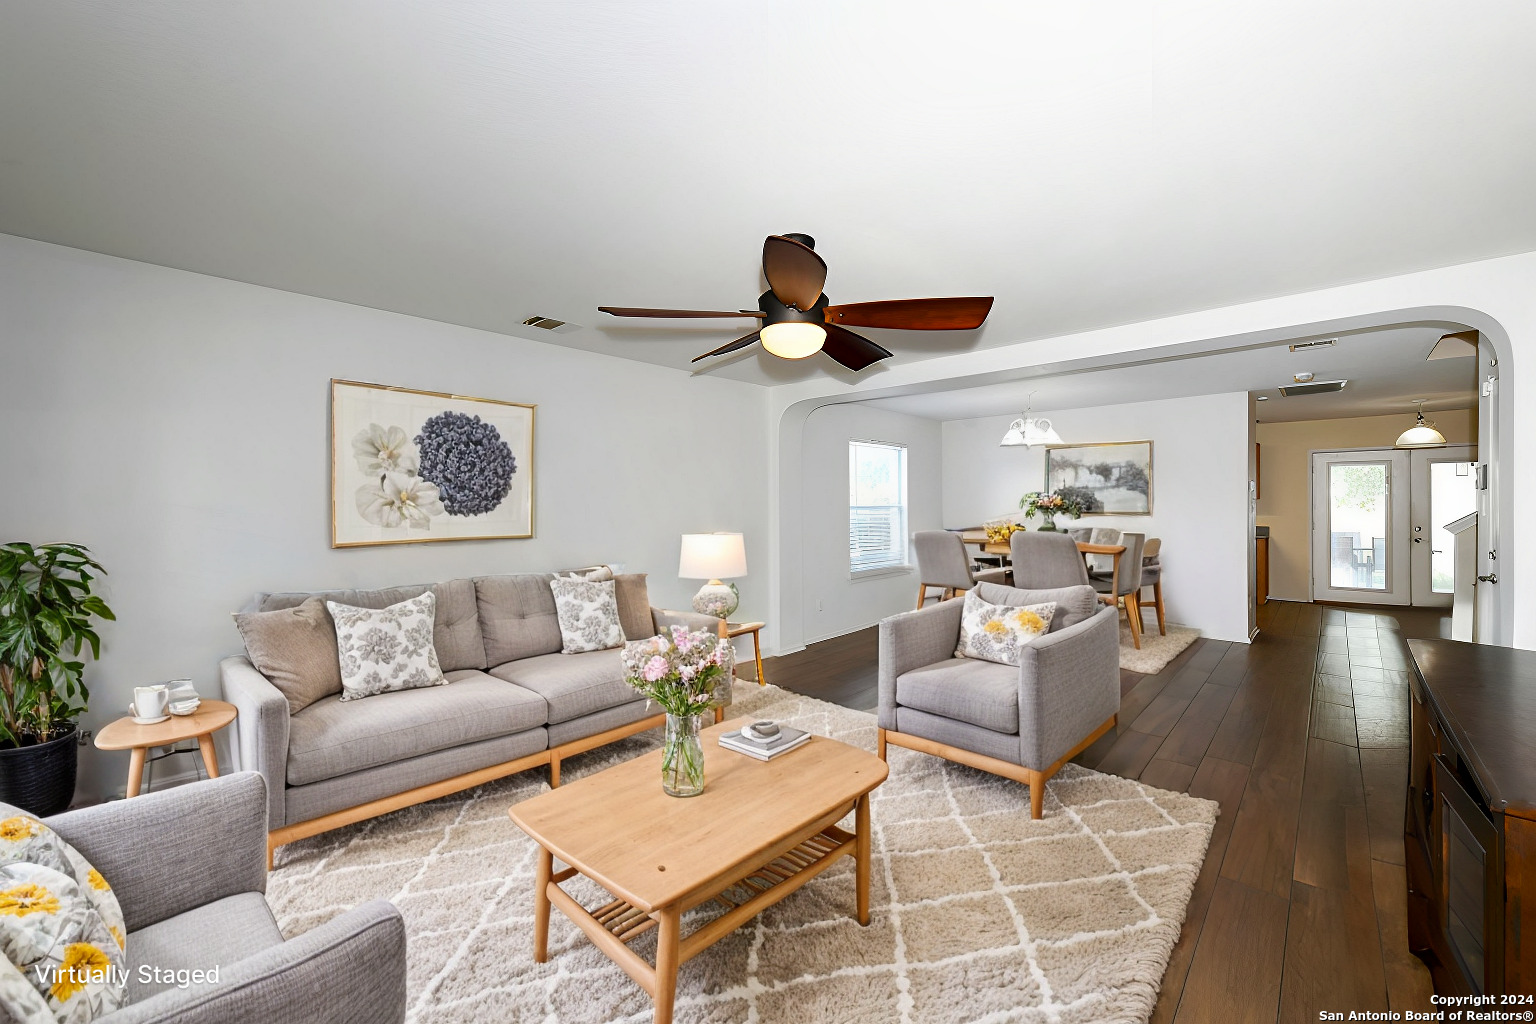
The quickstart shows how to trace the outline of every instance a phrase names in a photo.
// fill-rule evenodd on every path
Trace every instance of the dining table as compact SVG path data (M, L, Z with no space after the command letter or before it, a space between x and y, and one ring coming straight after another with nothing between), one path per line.
M961 538L963 543L976 546L986 555L1000 556L1005 566L1011 562L1011 544L1007 541L991 541L983 529L961 531ZM1119 561L1126 549L1124 545L1095 544L1081 541L1076 543L1080 554L1087 560L1087 556L1096 554L1109 555L1112 559L1112 577L1118 579Z

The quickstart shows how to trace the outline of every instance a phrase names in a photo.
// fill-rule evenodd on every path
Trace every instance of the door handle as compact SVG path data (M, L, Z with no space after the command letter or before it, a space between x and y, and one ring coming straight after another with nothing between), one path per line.
M1496 572L1485 575L1480 575L1476 578L1479 581L1493 584L1497 584L1498 580L1498 576Z

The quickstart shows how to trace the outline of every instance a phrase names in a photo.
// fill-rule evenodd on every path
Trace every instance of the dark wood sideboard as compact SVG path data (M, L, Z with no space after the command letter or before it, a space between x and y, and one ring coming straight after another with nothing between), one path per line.
M1525 934L1536 926L1536 652L1444 640L1409 640L1413 669L1410 681L1411 744L1405 834L1410 948L1429 965L1437 992L1447 995L1536 993L1536 934Z

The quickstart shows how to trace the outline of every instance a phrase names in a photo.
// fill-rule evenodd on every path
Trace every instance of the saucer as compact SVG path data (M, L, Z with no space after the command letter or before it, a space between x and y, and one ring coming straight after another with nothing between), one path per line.
M137 716L133 716L132 720L135 724L144 725L148 725L157 724L168 720L169 715L163 715L159 717L149 718L142 718Z

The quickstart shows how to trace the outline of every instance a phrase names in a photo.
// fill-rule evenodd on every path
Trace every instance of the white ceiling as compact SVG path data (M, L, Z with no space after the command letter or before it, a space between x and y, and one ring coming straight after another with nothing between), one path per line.
M1446 330L1442 327L1411 326L1336 337L1336 346L1292 352L1285 343L1168 360L1133 363L1040 378L868 401L870 406L941 420L1001 415L1021 416L1028 405L1038 414L1059 410L1250 390L1269 399L1257 405L1257 417L1261 423L1403 413L1411 416L1413 399L1424 399L1426 411L1476 406L1477 360L1474 355L1429 361L1426 357ZM1276 388L1301 372L1313 372L1317 381L1346 379L1350 382L1341 392L1284 398Z
M997 295L990 323L971 334L877 333L903 362L965 347L1006 344L1536 248L1535 4L1496 0L1469 8L1433 0L1336 3L1103 0L1097 3L698 2L441 0L7 0L0 10L0 231L220 276L679 367L748 328L607 320L598 303L732 309L755 305L763 235L807 231L832 268L826 285L833 302L953 294ZM769 385L825 371L824 355L796 365L753 354L711 372ZM554 336L520 324L535 313L574 321L587 329Z

